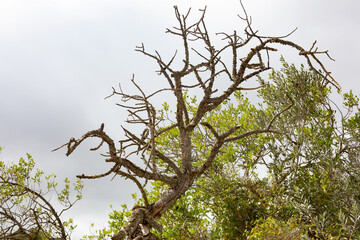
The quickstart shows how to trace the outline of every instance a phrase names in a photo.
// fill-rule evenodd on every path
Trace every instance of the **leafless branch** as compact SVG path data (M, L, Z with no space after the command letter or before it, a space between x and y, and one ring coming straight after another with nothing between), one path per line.
M328 51L319 51L314 44L308 51L291 41L285 39L297 29L286 35L278 37L268 37L259 35L257 31L253 29L251 19L240 0L243 13L242 19L245 24L244 36L240 36L235 30L232 34L222 33L217 33L225 42L221 47L215 47L212 43L212 37L205 23L206 8L200 11L200 15L197 20L191 23L189 19L191 10L182 15L176 5L174 9L177 25L166 32L182 39L183 57L181 66L175 66L174 61L177 56L177 50L168 62L163 60L159 52L149 53L142 44L135 50L156 61L160 69L158 72L169 85L169 88L160 89L148 95L143 87L138 85L132 76L131 82L136 87L138 94L131 94L113 89L111 96L121 96L122 103L117 104L129 112L127 123L136 125L142 134L137 134L126 127L122 127L125 134L124 139L120 141L120 146L116 148L113 140L104 132L103 125L100 129L87 132L84 136L76 140L72 137L69 142L59 148L67 146L67 155L71 154L85 139L94 137L101 139L101 144L91 150L100 150L101 146L107 145L106 162L111 162L115 164L108 172L87 178L96 178L108 175L113 172L123 177L128 178L135 182L143 195L146 211L134 211L130 223L117 233L112 239L135 239L132 235L136 229L141 230L147 224L145 216L157 218L174 204L193 184L196 178L209 169L223 146L228 143L253 135L265 133L282 133L274 127L274 122L294 105L294 101L290 98L291 104L276 114L265 127L244 132L241 123L230 126L225 130L219 131L205 119L218 107L231 98L236 91L249 90L256 90L267 85L251 88L243 87L243 83L272 68L270 64L270 54L277 50L276 45L282 45L296 50L300 55L304 57L313 71L321 75L326 82L339 87L318 57L319 54L329 56ZM172 94L165 95L176 100L175 119L172 123L165 118L157 115L158 111L151 103L149 98L159 94L166 94L169 90ZM208 149L210 153L203 159L199 159L204 163L196 168L193 150L193 135L196 128L204 130L209 144ZM148 202L144 187L140 183L140 179L147 181L159 181L168 185L168 191L164 192L159 199L152 203ZM197 95L196 89L201 91L201 96L195 107L188 103L186 96L192 90ZM169 139L169 143L176 146L161 146L160 140ZM134 164L134 160L141 158L144 166ZM231 57L229 65L226 60L229 53ZM196 44L202 44L202 48L192 46ZM200 61L193 60L194 54ZM222 93L218 88L219 84L223 89ZM244 54L244 49L251 49ZM175 137L173 129L177 129ZM171 149L172 153L163 149ZM316 68L320 67L321 72Z

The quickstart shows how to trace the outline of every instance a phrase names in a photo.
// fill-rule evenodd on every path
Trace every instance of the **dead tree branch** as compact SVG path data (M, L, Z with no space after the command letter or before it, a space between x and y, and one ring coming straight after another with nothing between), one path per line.
M120 146L116 147L112 138L105 133L103 124L98 130L89 131L78 140L71 138L69 142L61 147L67 147L67 155L71 154L85 139L95 137L101 139L101 144L92 150L99 150L102 145L107 144L107 161L115 164L108 172L88 178L96 178L105 176L113 173L132 180L136 183L143 195L145 206L133 211L129 222L112 239L147 239L149 231L143 229L160 228L154 221L169 209L193 184L196 178L202 175L206 170L210 168L224 144L242 139L255 134L282 133L272 127L277 118L293 106L294 102L290 98L291 104L275 115L265 127L246 132L239 132L241 124L232 125L223 133L206 121L205 117L231 97L237 91L258 89L241 87L243 83L272 68L270 64L270 53L276 51L275 45L281 45L294 49L306 59L310 68L322 77L325 84L331 84L338 88L338 85L316 55L325 54L331 59L327 51L318 51L314 44L308 51L295 43L286 39L289 35L278 37L268 37L260 36L251 26L251 19L244 9L245 34L240 37L235 30L232 34L220 33L216 35L223 37L225 44L218 48L212 45L212 38L205 23L205 17L206 9L200 10L200 17L193 23L189 23L190 10L183 16L175 6L175 15L179 26L170 29L166 32L182 39L184 56L182 66L175 65L174 60L177 55L177 50L169 61L165 61L157 51L152 54L145 50L144 44L136 48L137 51L156 61L159 67L159 74L163 76L170 87L161 89L149 95L136 83L133 76L131 81L136 87L139 95L129 94L113 89L111 96L116 95L122 97L122 102L119 106L128 110L129 116L127 123L142 127L142 133L139 135L124 127L125 138L120 141ZM176 102L175 123L170 123L163 117L157 115L158 112L148 99L165 91L172 93ZM211 150L201 166L195 166L194 162L199 160L194 158L192 138L195 128L201 126L212 134L208 134ZM145 191L140 183L139 179L163 182L169 186L168 191L164 192L159 199L149 204ZM162 148L158 140L167 137L178 144L171 146L179 157L174 157ZM199 89L202 94L196 104L196 109L190 107L187 98L189 91ZM134 165L134 159L143 159L144 166ZM231 53L230 65L221 57ZM203 49L191 47L194 42L203 44ZM189 78L194 80L189 84L185 84L185 78ZM201 62L195 62L192 56L200 57ZM220 83L226 87L221 91L217 87ZM249 53L239 57L247 48ZM321 71L317 70L314 64L319 67ZM86 178L82 175L78 177Z

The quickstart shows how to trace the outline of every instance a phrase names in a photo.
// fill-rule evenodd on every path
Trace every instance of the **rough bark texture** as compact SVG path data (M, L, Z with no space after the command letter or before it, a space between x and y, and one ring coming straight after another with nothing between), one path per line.
M143 125L145 131L139 136L123 127L126 137L117 149L112 138L105 133L103 124L98 130L90 131L78 140L72 138L66 145L68 150L67 155L71 154L83 140L94 136L102 140L101 145L91 150L98 150L104 142L108 147L108 151L106 161L114 164L112 168L106 173L94 176L79 175L80 178L99 178L113 173L135 181L142 194L144 205L133 210L129 223L113 236L112 240L133 239L159 239L149 231L153 228L161 232L161 226L155 221L174 204L192 185L197 177L201 176L212 164L224 144L233 141L255 134L272 133L280 133L271 127L276 118L293 105L284 106L264 128L241 134L238 133L239 125L230 126L226 132L221 132L203 120L204 116L209 113L232 96L235 91L247 89L241 87L242 83L271 68L269 56L271 52L276 51L275 44L283 45L297 50L301 56L305 57L310 67L323 76L328 83L338 86L323 65L317 58L317 54L327 54L327 51L320 52L312 46L309 51L283 37L266 37L260 36L251 28L251 22L244 9L244 21L246 25L244 36L240 37L236 32L232 34L221 33L217 34L223 37L225 44L219 48L213 47L204 19L206 10L200 10L201 15L198 21L188 24L188 18L190 11L185 15L181 15L175 6L175 15L178 21L178 26L166 31L176 36L182 38L184 55L183 66L178 70L172 69L173 61L176 56L176 51L171 61L164 61L158 52L152 54L146 51L143 44L135 50L155 60L159 66L159 74L163 76L170 87L148 95L137 85L133 77L132 82L137 88L140 94L136 95L129 94L113 89L112 95L121 96L123 101L119 106L129 110L129 124ZM191 138L195 127L201 128L211 133L213 137L213 144L209 155L195 166L192 151L193 146ZM157 116L157 112L148 99L165 91L171 92L176 100L175 121L166 123L165 117ZM179 147L178 152L181 160L176 159L160 149L156 143L156 138L175 128L179 131ZM141 180L152 181L160 181L169 186L167 190L157 201L149 203ZM196 112L190 114L185 94L193 89L200 89L202 95L198 102ZM228 85L221 94L215 86L216 80ZM193 42L203 43L204 49L192 49L190 45ZM144 168L133 163L133 158L141 158L144 162ZM232 55L232 64L226 64L221 57ZM191 62L192 55L203 60L199 62ZM190 76L194 80L191 84L183 79ZM240 51L248 49L248 53L240 57ZM321 73L316 70L314 63L321 67Z

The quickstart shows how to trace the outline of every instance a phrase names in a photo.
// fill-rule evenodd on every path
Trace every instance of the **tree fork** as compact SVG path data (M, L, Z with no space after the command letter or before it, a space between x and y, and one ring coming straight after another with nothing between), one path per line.
M266 37L258 35L252 28L251 21L244 8L245 38L238 36L235 30L233 34L220 33L226 42L224 46L217 48L212 45L209 34L204 21L206 9L201 10L201 15L198 21L188 25L189 10L186 15L181 15L175 6L175 13L179 26L166 32L182 38L184 55L183 64L178 71L173 69L173 62L177 51L167 63L156 50L154 55L146 51L144 45L135 49L159 63L159 74L164 77L169 86L148 95L135 83L134 76L131 81L139 91L140 95L125 94L121 89L117 92L114 88L111 96L116 95L120 96L124 104L117 105L128 110L130 116L126 123L143 125L142 135L138 136L124 127L125 139L120 141L120 146L116 148L113 140L105 133L103 124L98 130L90 131L78 140L71 138L69 142L61 147L67 146L69 155L87 138L93 137L101 139L100 145L92 150L98 150L103 143L108 144L108 150L105 155L106 161L115 164L108 172L87 178L99 178L114 173L134 181L140 189L143 195L145 205L134 209L128 224L124 226L113 236L112 240L158 239L149 231L153 228L161 232L161 227L156 220L174 204L192 185L197 177L201 177L204 172L211 167L224 144L242 139L254 134L281 134L281 132L273 128L273 122L286 111L291 108L293 104L278 112L266 127L239 134L241 124L234 123L224 132L207 123L204 118L236 92L248 89L240 87L242 83L272 68L270 64L270 52L277 51L272 45L280 44L296 50L304 57L312 70L323 77L324 85L331 84L338 88L338 86L317 56L319 54L324 54L330 57L327 51L318 51L313 45L309 51L292 42L284 39L290 35L278 37ZM209 154L205 159L194 159L193 152L192 135L196 127L202 127L213 134ZM149 99L153 96L171 91L176 101L175 119L171 120L162 115L158 116ZM154 203L148 203L144 188L147 181L159 181L167 185L168 189ZM158 144L158 138L175 130L179 131L176 144L177 152L175 156L163 150ZM187 105L186 96L193 88L201 92L195 111ZM221 57L227 53L232 54L232 60L228 67ZM215 81L221 78L222 87L228 83L222 93L216 88ZM195 41L203 43L203 49L195 50L190 45ZM239 60L239 56L244 47L250 47L249 53ZM144 166L136 165L130 158L142 159ZM183 79L190 75L194 82L185 84ZM192 62L192 54L197 55L201 62ZM257 41L257 45L249 46L253 41ZM320 67L321 71L317 70L314 63ZM143 186L139 181L146 181Z

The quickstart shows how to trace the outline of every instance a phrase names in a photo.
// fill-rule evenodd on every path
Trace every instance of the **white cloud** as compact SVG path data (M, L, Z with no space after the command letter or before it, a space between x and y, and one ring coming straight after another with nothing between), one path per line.
M103 99L117 83L121 82L123 89L130 89L129 80L133 72L138 81L146 86L146 90L150 91L158 87L161 81L155 73L156 63L134 51L135 46L143 42L149 50L157 49L165 55L171 56L176 48L181 50L181 43L165 33L165 28L175 25L173 5L178 4L183 12L191 5L194 16L199 16L197 10L207 5L208 13L206 18L210 32L231 31L235 28L241 34L244 25L236 15L242 11L237 0L220 1L216 0L158 0L154 1L142 0L1 0L0 5L0 117L0 145L8 147L1 154L1 159L10 158L13 162L26 151L36 156L35 160L49 172L58 171L61 176L75 176L76 174L108 169L106 163L97 155L89 155L85 147L81 148L74 157L66 158L64 152L50 153L50 150L65 142L71 137L79 137L86 131L98 127L103 122L116 129L109 132L118 139L121 135L119 126L126 117L126 113L113 105L115 99L104 101ZM359 17L359 4L356 0L347 2L322 0L315 1L261 0L243 0L249 15L253 16L254 26L265 34L284 35L296 27L300 27L292 38L301 44L310 47L313 41L318 40L320 49L329 49L336 62L324 60L345 90L353 87L357 94L360 88L356 64L360 51L357 41L360 34L358 29ZM92 194L83 206L94 219L103 219L104 214L93 208L102 201L112 203L119 201L117 192L108 196ZM125 182L118 180L120 191L132 191ZM87 182L85 187L100 186L95 183ZM81 217L82 209L73 214ZM113 185L105 190L114 191ZM107 211L108 204L100 211ZM86 222L80 229L87 229ZM131 201L129 193L127 201Z

